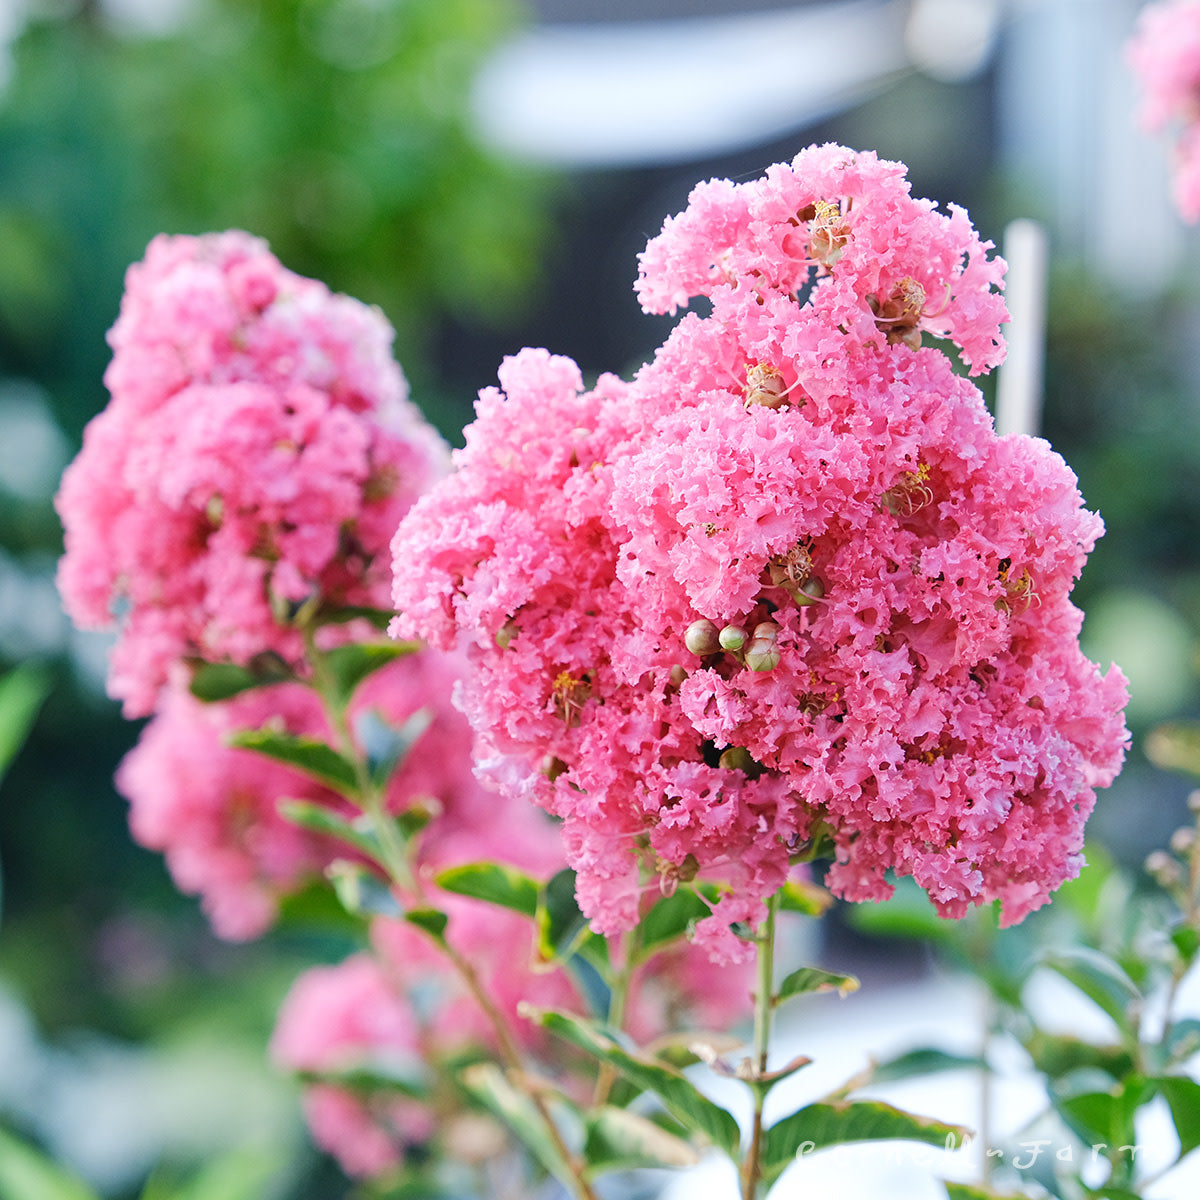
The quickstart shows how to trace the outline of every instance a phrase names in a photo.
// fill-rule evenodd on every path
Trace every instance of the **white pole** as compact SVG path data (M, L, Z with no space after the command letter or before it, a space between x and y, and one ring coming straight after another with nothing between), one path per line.
M1008 263L1006 297L1011 319L1007 329L1008 354L999 371L996 404L996 430L1001 435L1015 433L1036 436L1040 431L1045 335L1048 246L1045 230L1039 223L1028 219L1016 219L1007 226L1003 240L1003 255Z

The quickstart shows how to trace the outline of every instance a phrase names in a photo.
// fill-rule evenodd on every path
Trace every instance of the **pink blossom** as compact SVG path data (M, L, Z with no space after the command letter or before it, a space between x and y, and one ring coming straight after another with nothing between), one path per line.
M1001 270L959 209L946 216L910 196L901 166L825 145L746 184L703 184L643 254L639 295L656 312L708 295L711 315L687 314L631 384L607 376L586 391L572 362L530 349L503 363L499 389L485 390L454 473L416 504L395 537L397 631L467 648L472 666L458 699L481 738L481 770L509 795L528 797L560 817L581 905L602 933L632 927L648 883L689 870L724 884L724 895L697 935L720 959L747 955L730 926L757 923L797 857L827 846L834 892L857 901L889 895L888 871L915 877L947 917L1000 898L1005 922L1018 921L1081 867L1084 819L1124 758L1124 680L1115 668L1103 676L1078 650L1079 615L1068 595L1103 525L1083 507L1073 474L1043 441L997 437L980 393L923 334L953 342L976 371L1003 358Z
M1126 55L1142 86L1140 117L1144 128L1153 132L1173 125L1178 132L1173 154L1174 198L1182 216L1191 223L1200 218L1200 6L1197 0L1165 0L1147 5L1140 11L1136 31L1127 44Z
M58 502L67 541L58 581L69 613L84 627L121 626L108 685L130 716L150 713L175 661L189 657L245 663L268 649L298 667L302 650L300 633L286 621L287 608L302 603L327 608L386 605L388 568L382 552L402 513L443 468L445 447L406 398L406 384L390 353L391 331L380 312L285 270L258 239L232 232L198 237L156 237L142 262L130 267L120 317L109 336L115 354L105 377L112 401L85 431L83 450L65 474Z

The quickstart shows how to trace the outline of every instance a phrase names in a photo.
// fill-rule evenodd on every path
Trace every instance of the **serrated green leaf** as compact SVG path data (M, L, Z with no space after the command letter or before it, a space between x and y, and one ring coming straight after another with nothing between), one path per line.
M761 1166L763 1178L769 1187L799 1154L852 1142L902 1139L955 1148L971 1135L969 1129L912 1114L880 1101L831 1101L808 1105L773 1125L765 1133Z
M1124 1033L1131 1033L1131 1008L1140 1003L1142 997L1138 988L1119 964L1097 950L1082 945L1049 951L1039 957L1039 961L1065 978L1109 1015Z
M360 863L337 860L327 868L326 873L338 898L348 913L367 919L377 916L397 918L407 915L387 885Z
M237 731L228 740L231 745L256 752L293 767L312 778L331 787L347 798L356 798L360 793L355 765L322 740L279 733L266 729Z
M443 942L448 921L447 913L431 908L415 908L404 913L404 919L413 925L421 929L436 941Z
M387 641L355 642L339 646L325 653L322 660L324 667L333 686L334 697L341 705L348 702L361 682L376 671L388 665L409 652L405 643L392 640Z
M547 1171L571 1187L575 1174L550 1135L537 1107L529 1097L512 1084L497 1065L487 1062L480 1062L468 1067L459 1074L460 1083L470 1094L510 1128L523 1145L529 1149Z
M881 1083L926 1076L944 1071L964 1069L980 1070L987 1066L982 1057L953 1054L934 1048L927 1047L914 1049L878 1063L874 1066L871 1077L871 1083Z
M287 821L311 832L334 838L374 859L378 858L380 851L378 841L372 833L363 829L357 821L316 802L296 799L283 799L276 804L279 812Z
M98 1196L82 1181L22 1140L0 1129L0 1200L99 1200Z
M494 862L478 862L453 867L438 873L435 877L436 885L447 891L485 901L522 914L531 918L537 913L541 886L537 880L516 868L504 863Z
M676 1120L689 1130L706 1138L736 1161L740 1139L738 1123L730 1113L702 1094L686 1076L659 1061L623 1046L611 1031L597 1023L561 1011L529 1009L529 1015L549 1030L608 1064L624 1078L641 1090L653 1092Z
M585 1140L583 1157L587 1164L587 1177L592 1178L607 1172L645 1167L688 1167L699 1162L700 1157L695 1147L686 1140L666 1130L652 1120L623 1108L608 1105L585 1114Z
M710 914L711 908L695 890L685 885L680 885L673 894L658 900L642 919L638 926L639 940L637 951L637 961L643 962L665 947L687 936L694 923Z
M774 999L777 1004L791 997L808 993L822 993L835 990L844 996L859 989L860 984L858 979L852 976L833 973L815 967L801 967L788 975L781 983Z
M1156 1079L1157 1089L1165 1098L1170 1109L1180 1143L1180 1157L1187 1155L1200 1146L1200 1083L1186 1076L1163 1076Z

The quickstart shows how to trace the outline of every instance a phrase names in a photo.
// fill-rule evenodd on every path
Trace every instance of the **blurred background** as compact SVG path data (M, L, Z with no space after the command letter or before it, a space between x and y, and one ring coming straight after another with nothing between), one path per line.
M160 860L131 843L111 773L139 732L103 694L104 639L76 634L59 609L52 576L62 537L50 501L87 421L106 404L102 378L125 270L154 234L240 227L266 237L285 265L380 306L397 329L397 351L419 404L453 443L503 355L537 344L576 357L586 374L633 371L662 340L670 321L641 315L632 292L637 254L700 179L752 177L810 143L832 140L907 162L914 195L960 204L998 245L1010 219L1032 216L1047 228L1051 255L1043 432L1074 468L1109 528L1077 590L1090 656L1119 662L1132 682L1133 753L1119 783L1101 796L1092 833L1131 866L1181 824L1187 783L1149 765L1141 741L1159 721L1196 716L1200 593L1200 308L1196 233L1181 226L1168 201L1166 141L1137 131L1134 86L1120 51L1140 8L1136 0L541 0L523 5L503 0L0 0L0 667L34 664L49 689L31 735L0 788L0 1122L35 1137L111 1197L132 1195L150 1168L258 1140L292 1155L295 1197L342 1195L338 1174L305 1147L291 1088L271 1076L261 1054L278 1001L297 968L322 950L294 934L245 948L215 942L192 902L173 891ZM843 968L887 962L884 951L843 928Z

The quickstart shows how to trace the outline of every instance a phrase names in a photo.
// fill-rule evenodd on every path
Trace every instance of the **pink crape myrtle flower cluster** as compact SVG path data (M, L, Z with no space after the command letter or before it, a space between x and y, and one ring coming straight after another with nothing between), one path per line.
M175 664L188 657L244 663L269 650L296 667L304 650L300 633L283 618L297 606L386 606L389 580L387 544L403 512L445 468L445 444L408 401L405 379L391 355L392 330L380 312L282 268L263 242L239 231L197 237L158 237L128 273L121 312L109 338L115 354L105 376L112 402L86 429L83 451L65 474L57 503L64 524L66 551L59 571L59 587L70 615L83 627L121 627L108 685L131 717L150 713Z
M1127 57L1139 79L1142 90L1140 117L1146 130L1157 131L1173 125L1178 130L1173 155L1173 190L1176 205L1184 219L1193 223L1200 218L1200 0L1166 0L1148 5L1140 12L1137 27L1127 46Z
M1079 652L1080 615L1068 595L1103 525L1083 507L1072 472L1041 440L996 436L981 395L937 343L951 343L974 374L1003 359L1002 261L990 256L963 211L911 197L903 166L830 144L811 148L752 183L703 183L642 255L638 294L647 310L664 313L706 296L707 314L688 313L630 384L607 375L587 390L573 361L530 349L503 363L499 387L483 391L453 473L415 504L394 540L396 632L466 649L472 663L458 699L482 739L481 769L509 795L527 797L560 817L582 907L602 933L633 927L644 895L698 876L719 882L721 895L696 937L718 960L747 956L737 923L756 925L797 862L823 851L833 858L825 883L851 901L889 896L888 872L915 878L946 917L999 898L1005 923L1017 922L1081 867L1084 819L1123 759L1125 682L1116 667L1103 674Z

